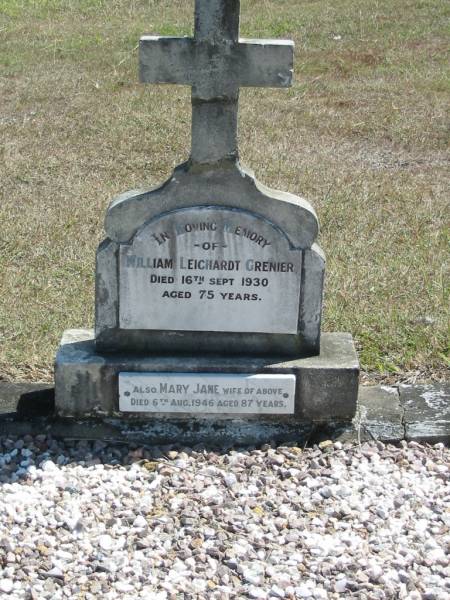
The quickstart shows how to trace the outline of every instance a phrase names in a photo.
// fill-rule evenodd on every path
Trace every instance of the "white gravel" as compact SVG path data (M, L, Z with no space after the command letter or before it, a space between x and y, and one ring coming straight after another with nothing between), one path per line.
M427 448L414 443L399 447L370 444L355 447L328 442L304 451L294 446L253 448L220 452L201 449L148 448L80 442L59 442L42 436L0 440L0 598L25 599L161 599L296 598L330 599L335 598L434 600L450 600L450 520L449 449L440 444Z

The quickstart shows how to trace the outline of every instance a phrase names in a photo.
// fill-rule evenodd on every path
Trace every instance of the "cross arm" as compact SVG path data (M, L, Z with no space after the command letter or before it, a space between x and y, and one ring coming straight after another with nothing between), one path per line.
M192 85L193 79L193 68L195 68L194 54L195 50L194 39L186 37L156 36L144 36L140 38L139 51L139 57L140 81L144 83L164 83L173 84Z
M222 64L213 59L212 47L207 43L199 43L195 39L186 37L143 36L140 41L140 80L144 83L161 83L189 85L204 83L209 85L208 74L218 71L214 78L217 84L224 85L228 79L232 85L251 87L289 87L292 82L294 42L286 40L260 40L240 39L238 43L229 48Z
M236 51L237 55L236 62L239 71L238 80L240 86L249 87L288 87L292 84L293 68L294 42L287 40L254 40L241 38L237 46Z

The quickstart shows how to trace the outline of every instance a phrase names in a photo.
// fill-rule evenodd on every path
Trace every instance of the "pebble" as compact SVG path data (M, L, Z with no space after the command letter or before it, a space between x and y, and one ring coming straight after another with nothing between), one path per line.
M98 542L99 545L101 549L108 552L109 551L113 548L114 544L114 540L111 536L107 534L104 534L99 537Z
M313 594L312 595L312 590L307 586L303 584L296 588L296 595L300 598L311 598Z
M64 577L63 571L58 567L55 567L44 573L42 574L47 577L62 578Z
M4 592L5 593L9 593L13 590L14 584L14 583L11 579L3 578L5 579L0 579L0 591Z
M147 528L148 526L148 524L146 520L142 515L138 515L134 520L133 523L133 527L140 528L140 529Z
M285 592L283 589L276 585L272 585L269 591L270 595L271 596L277 598L285 598Z
M251 586L248 589L248 595L249 597L254 599L265 600L267 597L267 592L263 589L259 587Z
M53 472L57 470L57 466L54 462L50 460L45 460L40 466L43 472Z
M334 588L337 593L344 593L347 588L347 580L344 578L340 579L338 579L335 584Z
M0 439L0 462L3 480L0 492L0 596L14 600L54 600L74 597L134 600L171 600L185 595L190 598L226 600L234 598L335 600L339 598L427 600L450 600L450 570L448 560L450 516L449 449L441 444L432 447L406 443L397 447L376 442L353 446L328 440L313 448L299 449L295 445L255 447L213 451L204 447L188 448L131 446L94 442L56 441L44 435Z
M255 585L258 585L262 583L263 578L262 574L259 573L250 569L243 569L242 572L242 576L244 580L248 583Z

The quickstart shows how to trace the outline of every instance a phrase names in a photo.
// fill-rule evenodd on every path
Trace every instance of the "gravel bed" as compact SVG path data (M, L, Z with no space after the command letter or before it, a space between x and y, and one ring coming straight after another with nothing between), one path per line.
M301 598L328 599L335 598L437 600L450 599L450 520L449 449L440 444L430 447L404 443L399 447L376 443L353 446L331 441L303 450L293 445L230 449L223 451L202 448L136 447L95 442L62 442L42 435L0 440L0 598L41 599L162 599Z

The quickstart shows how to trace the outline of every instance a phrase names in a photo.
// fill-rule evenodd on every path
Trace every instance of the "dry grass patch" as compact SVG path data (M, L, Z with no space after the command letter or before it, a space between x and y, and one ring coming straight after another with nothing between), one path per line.
M240 140L242 160L266 184L306 196L317 210L322 228L321 241L328 258L324 321L325 330L350 330L358 341L363 368L375 375L443 377L448 367L448 211L448 89L448 6L435 0L379 1L301 2L297 0L242 0L242 34L249 37L293 37L296 42L296 82L291 90L244 90L241 95ZM0 373L7 378L48 379L59 338L64 328L92 326L95 247L102 238L104 211L113 196L127 189L156 184L166 178L175 164L185 159L189 151L190 104L188 88L138 85L136 43L141 33L188 34L192 31L193 2L178 1L70 0L0 0L0 120L2 165L0 223Z

